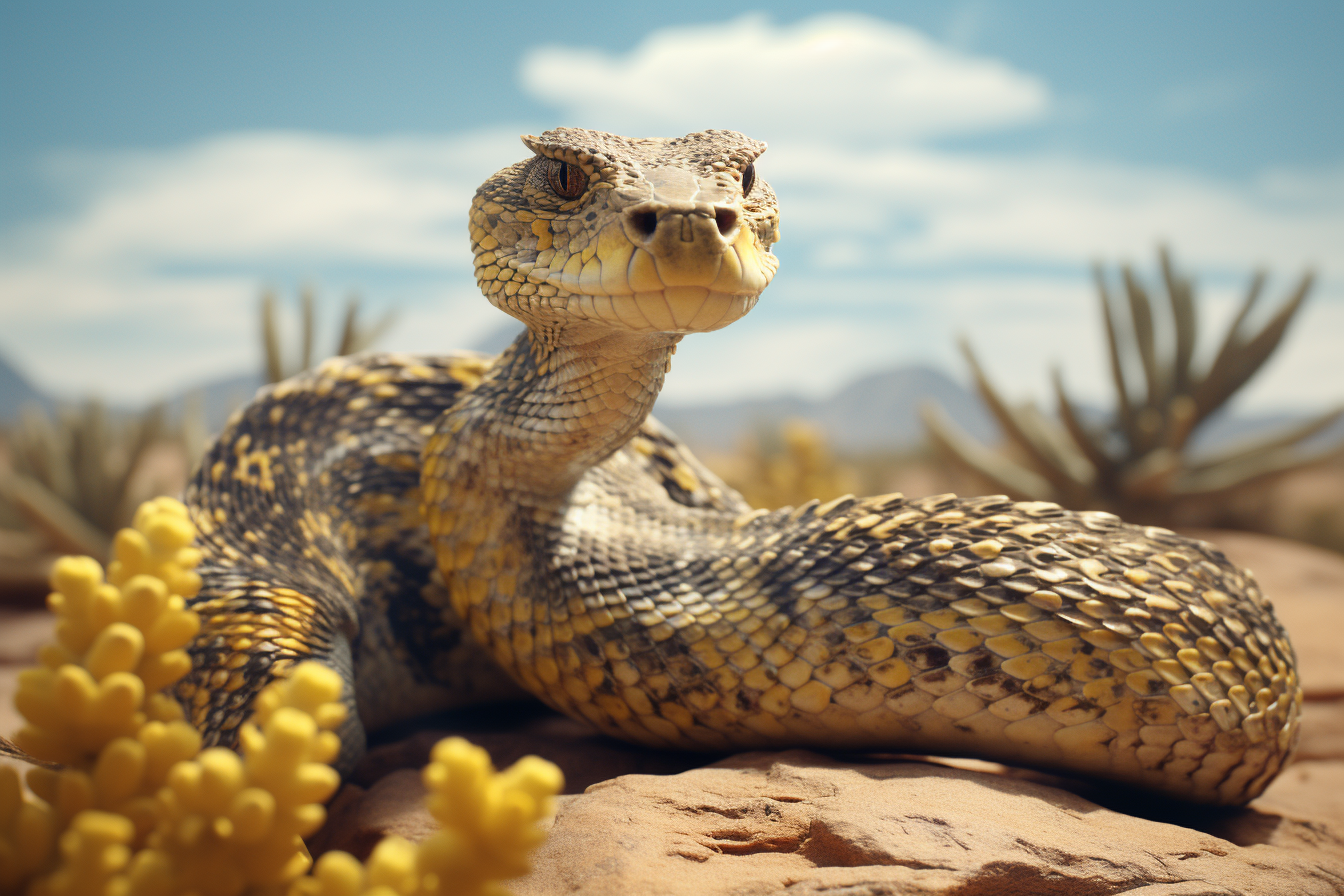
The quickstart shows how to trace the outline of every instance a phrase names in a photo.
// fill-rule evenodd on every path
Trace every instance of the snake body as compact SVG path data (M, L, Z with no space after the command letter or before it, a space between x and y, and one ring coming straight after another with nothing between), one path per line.
M709 131L671 140L637 140L572 128L523 139L534 155L487 180L471 205L471 233L478 283L489 300L528 326L500 357L367 355L341 359L265 390L230 422L186 492L204 555L194 670L177 693L209 740L228 744L257 690L300 658L325 660L345 676L350 713L342 759L348 766L362 752L364 731L426 710L527 693L618 738L664 747L717 750L789 746L962 754L1106 778L1201 802L1238 804L1258 795L1293 753L1302 698L1290 643L1250 574L1233 566L1214 546L1101 514L995 497L851 498L768 511L751 508L648 415L681 336L725 326L749 311L776 271L777 201L753 164L765 146L733 132Z

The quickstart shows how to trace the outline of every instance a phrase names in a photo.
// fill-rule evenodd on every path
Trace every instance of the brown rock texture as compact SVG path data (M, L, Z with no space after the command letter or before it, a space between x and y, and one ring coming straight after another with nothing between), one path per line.
M529 877L511 884L516 896L573 893L619 896L695 894L896 894L1098 896L1115 893L1298 896L1344 893L1344 827L1247 810L1232 813L1148 804L1148 809L1169 810L1182 824L1123 814L1064 790L1028 781L926 763L842 763L805 751L744 754L671 777L632 775L599 784L564 805Z

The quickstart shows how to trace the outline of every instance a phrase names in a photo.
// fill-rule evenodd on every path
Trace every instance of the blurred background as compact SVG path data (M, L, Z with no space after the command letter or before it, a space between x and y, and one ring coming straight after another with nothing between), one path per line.
M1344 429L1331 411L1344 397L1344 81L1340 4L959 2L734 5L686 0L607 13L556 4L295 3L7 3L0 19L0 589L38 582L53 551L99 551L142 496L179 487L209 433L262 383L340 350L499 350L518 328L474 289L464 214L476 185L525 153L517 135L566 124L648 136L730 127L771 143L757 168L779 194L783 217L780 273L753 314L726 330L686 340L655 412L755 502L775 505L848 492L998 491L1108 509L1160 524L1251 527L1344 550Z

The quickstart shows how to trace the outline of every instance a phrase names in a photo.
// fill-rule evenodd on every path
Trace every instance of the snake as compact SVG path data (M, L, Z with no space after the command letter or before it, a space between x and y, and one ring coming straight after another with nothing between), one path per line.
M725 129L653 140L564 127L521 138L529 155L485 180L470 203L469 224L476 280L487 301L526 326L497 358L465 351L440 356L370 353L334 359L263 390L231 417L184 492L203 557L192 670L174 692L208 743L232 744L258 690L308 659L339 672L350 712L340 733L345 771L365 752L369 732L430 712L531 696L607 735L648 747L715 752L791 748L968 756L1114 782L1197 803L1241 804L1259 795L1294 753L1303 698L1291 643L1254 578L1211 544L1105 514L998 496L848 497L776 509L753 508L649 414L682 337L727 326L751 311L778 268L779 201L756 168L766 144Z

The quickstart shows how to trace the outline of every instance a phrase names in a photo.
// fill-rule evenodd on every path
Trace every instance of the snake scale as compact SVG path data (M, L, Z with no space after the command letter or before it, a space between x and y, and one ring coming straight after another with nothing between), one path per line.
M681 337L725 326L750 311L777 268L778 211L774 193L754 169L765 145L728 130L670 139L632 139L576 128L523 138L532 156L499 172L479 187L469 215L477 281L488 299L527 327L500 357L375 354L332 359L313 371L266 388L228 423L185 493L204 555L193 671L176 692L210 742L230 744L257 690L301 659L319 659L342 673L352 713L342 733L346 768L364 751L365 731L426 711L528 693L614 737L661 747L719 750L793 746L971 755L1123 782L1190 800L1237 805L1259 794L1294 751L1302 697L1289 641L1251 575L1231 565L1214 546L1101 514L995 497L849 498L776 510L752 509L648 415Z

